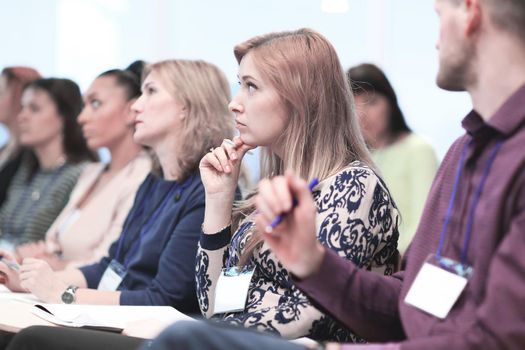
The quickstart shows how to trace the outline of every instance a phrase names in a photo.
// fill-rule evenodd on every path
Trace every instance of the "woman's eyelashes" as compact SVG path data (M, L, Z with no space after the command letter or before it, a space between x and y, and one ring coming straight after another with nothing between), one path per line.
M147 95L151 95L155 93L156 91L156 89L150 85L149 85L144 88L143 93Z
M246 84L248 92L251 94L256 90L257 90L257 86L254 84L250 82L247 82Z
M247 90L249 94L252 94L258 87L252 82L248 81L244 82L238 81L238 83L241 87L242 88Z

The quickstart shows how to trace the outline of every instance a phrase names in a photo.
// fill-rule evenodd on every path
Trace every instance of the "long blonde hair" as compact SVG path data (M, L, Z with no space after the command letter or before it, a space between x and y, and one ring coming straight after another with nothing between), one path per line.
M289 122L279 141L285 151L282 159L267 149L261 151L261 177L283 174L286 169L291 168L302 178L309 179L316 177L321 181L336 173L356 159L372 167L372 161L363 139L354 110L353 96L351 92L344 72L335 50L328 40L318 33L309 29L301 29L294 31L278 32L254 37L234 47L234 54L239 64L248 52L258 70L277 92L290 115ZM252 199L248 198L245 202L238 204L233 211L234 229L247 214L253 213L255 207ZM251 238L241 259L241 264L247 260L261 240L261 236L256 232Z
M187 117L183 119L183 127L179 135L174 153L181 171L181 180L198 170L199 162L210 148L221 143L223 139L232 137L234 132L234 121L232 113L228 109L228 104L231 99L231 94L229 84L223 72L213 64L200 60L178 60L167 60L155 63L146 67L144 77L152 72L156 72L172 96L186 107L188 111Z

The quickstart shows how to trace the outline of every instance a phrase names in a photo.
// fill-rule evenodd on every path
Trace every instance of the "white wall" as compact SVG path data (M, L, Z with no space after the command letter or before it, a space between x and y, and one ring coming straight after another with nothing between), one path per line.
M350 10L344 14L328 14L321 12L321 0L16 0L0 0L0 67L16 64L25 64L37 67L43 74L74 78L84 90L95 76L106 69L125 66L133 60L140 58L152 61L167 58L200 58L215 63L225 71L233 86L236 86L236 63L231 50L234 45L252 36L272 31L309 27L321 32L333 43L340 56L344 68L366 61L374 62L384 68L399 96L400 103L409 123L415 131L428 137L442 156L452 141L461 134L460 121L469 109L470 102L466 94L445 92L437 88L434 82L437 69L435 42L438 35L438 24L432 1L410 0L349 0Z

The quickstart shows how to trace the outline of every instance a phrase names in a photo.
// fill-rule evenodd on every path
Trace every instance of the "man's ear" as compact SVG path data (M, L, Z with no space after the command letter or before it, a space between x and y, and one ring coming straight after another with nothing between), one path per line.
M467 36L471 36L478 31L481 24L482 16L482 10L480 4L480 0L464 0L464 4L466 13L466 20L465 33Z

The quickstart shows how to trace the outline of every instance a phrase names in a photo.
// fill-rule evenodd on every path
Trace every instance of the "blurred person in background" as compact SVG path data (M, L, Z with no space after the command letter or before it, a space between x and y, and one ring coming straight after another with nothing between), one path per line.
M97 159L95 153L88 148L77 118L82 108L82 97L78 85L69 79L49 78L33 80L24 90L22 96L22 109L18 115L17 120L20 144L28 150L8 189L7 198L0 209L0 242L4 249L13 250L16 245L42 240L46 232L66 204L73 189L86 163Z
M7 193L7 189L23 158L23 152L19 142L18 128L16 118L21 109L21 100L22 92L27 84L36 79L40 78L40 74L34 69L29 67L18 66L16 67L7 67L2 70L0 74L0 122L6 127L9 134L6 144L0 148L0 207L4 201Z
M372 157L390 190L401 215L401 224L399 230L398 250L404 254L416 231L430 187L438 167L438 160L432 146L424 139L411 131L398 104L396 93L383 71L374 65L365 63L351 68L346 72L354 94L356 109L364 138L372 153Z
M47 232L44 241L17 246L17 261L27 257L33 257L47 261L55 271L68 267L76 267L93 263L107 255L110 245L119 238L126 217L132 205L138 188L151 169L151 160L140 144L134 143L133 136L135 128L135 112L130 108L140 95L140 81L144 62L137 61L124 70L115 69L104 72L95 79L84 95L84 107L78 118L89 147L94 151L103 147L107 148L112 156L109 164L94 163L87 166L74 189L68 203Z

